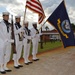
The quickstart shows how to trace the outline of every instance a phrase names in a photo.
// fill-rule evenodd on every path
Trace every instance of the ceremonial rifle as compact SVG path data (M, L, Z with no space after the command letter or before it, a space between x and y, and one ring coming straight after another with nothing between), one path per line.
M11 15L11 29L12 33L11 31L11 37L14 41L14 43L12 43L12 49L14 54L16 54L16 49L15 38L14 30L13 19L13 15Z

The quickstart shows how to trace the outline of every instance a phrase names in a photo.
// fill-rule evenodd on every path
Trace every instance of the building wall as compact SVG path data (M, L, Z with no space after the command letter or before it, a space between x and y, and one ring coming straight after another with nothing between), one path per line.
M56 40L61 40L60 35L58 34L43 34L42 36L42 40L45 41Z

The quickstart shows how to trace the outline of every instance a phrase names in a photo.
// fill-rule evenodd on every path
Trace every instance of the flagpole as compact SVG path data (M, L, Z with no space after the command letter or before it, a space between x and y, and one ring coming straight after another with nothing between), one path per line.
M24 17L23 22L23 26L25 21L26 15L26 9L27 9L25 5ZM28 0L26 0L26 1L27 1Z
M47 21L47 19L41 26L39 29L39 31L42 27L43 26L44 26Z
M26 9L25 7L24 17L23 22L23 26L24 24L24 23L26 16Z
M43 48L43 44L42 35L40 37L41 42L39 43L41 43L40 46L42 50ZM41 28L40 26L39 31L40 29L42 34L42 28L43 25L44 26L47 20L41 25Z

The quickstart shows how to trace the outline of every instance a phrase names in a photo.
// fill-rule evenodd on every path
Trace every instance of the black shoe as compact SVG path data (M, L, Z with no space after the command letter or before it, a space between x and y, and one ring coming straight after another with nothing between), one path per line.
M14 68L19 69L21 67L17 66L14 66Z
M33 61L38 61L40 59L36 58L38 59L33 59Z
M18 65L19 67L23 67L23 65Z
M31 61L27 63L29 63L30 64L34 62Z
M4 70L7 72L11 72L13 70L7 69L9 70Z
M29 65L29 63L24 63L27 65Z
M0 71L1 74L6 74L6 72L4 71Z

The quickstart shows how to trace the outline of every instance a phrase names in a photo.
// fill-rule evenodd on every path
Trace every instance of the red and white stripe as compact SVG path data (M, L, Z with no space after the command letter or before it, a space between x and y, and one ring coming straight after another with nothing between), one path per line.
M38 24L39 23L40 24L43 20L45 17L45 15L41 4L39 0L27 0L26 4L26 8L27 7L33 11L39 14Z

